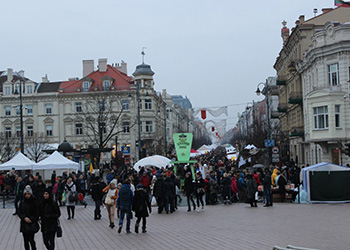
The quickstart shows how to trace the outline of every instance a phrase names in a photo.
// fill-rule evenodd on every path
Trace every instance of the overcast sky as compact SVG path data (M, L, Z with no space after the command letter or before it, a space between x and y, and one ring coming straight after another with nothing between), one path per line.
M242 112L249 102L263 99L255 95L257 84L264 81L267 77L276 75L273 65L282 45L280 33L283 19L287 21L287 25L290 29L301 14L307 19L313 17L313 9L317 7L319 15L322 8L334 7L334 0L295 0L291 1L275 0L260 1L254 0L247 1L223 0L212 1L202 0L131 0L127 1L115 0L62 0L58 1L43 0L19 1L4 1L1 5L1 49L0 70L12 69L25 71L25 76L39 83L46 73L50 81L62 81L72 77L82 77L82 59L94 59L96 65L99 58L108 58L108 64L124 61L128 64L128 74L132 75L136 66L142 62L141 53L142 47L146 47L145 63L150 64L154 72L155 88L158 92L166 88L169 94L187 96L191 101L194 108L229 106L228 126L232 127L237 121L237 112Z

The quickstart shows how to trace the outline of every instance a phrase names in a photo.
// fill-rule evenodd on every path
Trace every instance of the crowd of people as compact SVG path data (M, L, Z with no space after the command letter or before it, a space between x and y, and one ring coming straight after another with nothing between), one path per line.
M173 167L151 168L140 168L137 172L133 167L124 165L120 167L114 166L109 169L104 169L107 175L88 173L84 175L81 171L69 173L65 172L60 177L53 171L51 178L51 183L45 183L39 173L34 176L30 174L22 176L13 169L4 175L0 173L0 187L4 195L14 195L15 209L14 215L18 215L21 220L21 232L23 233L25 249L35 249L34 235L38 229L28 230L28 224L36 224L40 220L45 246L49 249L54 249L54 238L59 226L60 206L66 206L68 216L67 220L75 219L75 207L78 203L86 207L88 203L84 200L85 194L90 194L95 204L93 219L100 220L102 216L101 207L106 207L109 225L112 230L115 226L115 213L118 218L118 233L121 233L126 218L126 233L131 233L131 220L135 215L136 219L134 231L139 234L139 227L142 220L142 232L146 233L147 221L146 219L152 211L152 205L157 205L157 213L175 213L184 197L188 212L195 211L200 212L206 206L221 203L228 205L238 202L248 203L252 207L258 207L258 201L262 201L265 207L273 207L272 196L272 190L278 190L282 201L285 200L286 184L290 183L296 186L300 183L300 169L293 164L254 169L250 168L239 169L232 161L227 159L225 150L219 148L209 153L197 157L197 164L181 164Z

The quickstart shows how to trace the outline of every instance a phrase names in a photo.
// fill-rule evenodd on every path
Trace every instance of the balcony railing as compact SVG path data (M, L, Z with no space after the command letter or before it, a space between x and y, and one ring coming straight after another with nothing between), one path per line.
M277 109L278 112L287 112L288 108L288 104L284 103L279 103Z
M304 127L294 127L290 132L289 136L292 137L297 137L304 136Z
M297 104L302 103L303 99L302 96L302 92L291 92L291 94L289 96L288 103L291 104Z

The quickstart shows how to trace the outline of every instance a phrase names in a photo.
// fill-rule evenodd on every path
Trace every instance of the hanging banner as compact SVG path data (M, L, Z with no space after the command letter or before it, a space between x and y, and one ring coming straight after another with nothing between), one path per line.
M178 161L189 161L190 157L191 148L192 146L193 134L191 133L175 133L173 136L174 143Z
M202 109L204 110L201 110L201 117L204 121L206 118L206 110Z

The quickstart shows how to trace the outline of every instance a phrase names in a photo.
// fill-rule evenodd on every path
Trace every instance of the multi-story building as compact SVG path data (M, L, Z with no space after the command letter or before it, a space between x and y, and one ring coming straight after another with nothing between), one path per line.
M305 158L307 163L314 164L323 161L339 164L349 163L349 159L346 155L342 153L342 145L349 142L350 138L350 110L349 103L350 67L350 23L328 22L321 29L317 30L312 38L310 47L305 53L303 59L297 66L298 73L300 73L303 84L303 93L305 132Z
M172 133L189 131L183 128L183 119L192 120L191 116L180 107L175 107L172 100L163 99L161 94L155 91L153 77L154 73L149 65L143 63L137 66L132 78L128 76L126 63L107 65L107 59L99 59L96 71L93 60L83 60L83 75L81 79L75 78L60 82L49 82L46 76L39 85L21 75L14 74L10 68L7 72L2 72L2 93L0 101L0 121L3 133L11 137L17 137L20 126L19 112L13 112L12 106L19 103L19 99L15 92L21 82L23 89L22 94L23 107L26 108L23 114L23 130L26 137L32 137L39 133L44 133L47 143L61 143L64 139L71 143L75 149L91 147L98 148L110 148L117 146L117 150L126 149L126 154L133 163L142 156L154 154L166 154L166 146L172 137ZM166 128L175 128L170 130L166 134ZM106 153L104 157L108 159L110 155ZM174 127L174 124L182 125Z
M304 127L304 120L303 95L302 81L300 73L296 70L296 66L303 58L303 53L307 50L311 43L311 38L314 34L316 30L321 29L328 20L343 22L350 21L350 8L339 7L334 9L322 9L323 13L308 20L305 20L304 16L300 16L290 34L285 22L283 22L282 34L283 46L274 65L277 72L277 85L279 85L279 103L278 110L280 113L280 125L281 133L290 135L280 142L282 148L282 152L285 152L284 158L288 157L295 160L299 165L310 163L306 161L304 137L305 132Z

